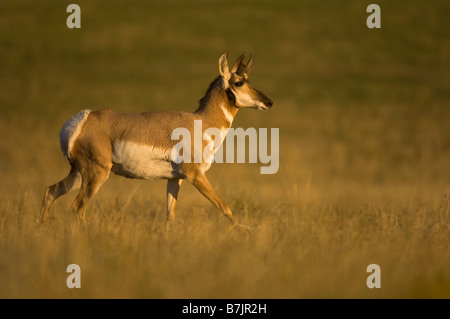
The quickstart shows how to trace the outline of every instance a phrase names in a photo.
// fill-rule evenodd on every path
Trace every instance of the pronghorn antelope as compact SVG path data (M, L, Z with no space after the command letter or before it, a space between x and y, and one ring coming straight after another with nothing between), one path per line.
M130 178L149 179L167 179L167 209L166 232L170 227L171 222L174 218L178 192L184 179L191 183L229 219L233 225L237 224L229 207L215 192L205 175L212 163L203 160L199 163L194 161L178 163L172 159L171 152L176 142L171 137L171 133L177 128L185 128L192 132L194 128L194 122L201 120L203 132L209 128L218 128L222 133L213 144L220 145L225 138L226 132L231 126L239 108L253 108L264 110L270 109L273 103L268 97L249 85L248 76L252 67L252 57L245 65L243 61L244 55L240 55L230 72L228 62L228 51L220 56L218 65L220 74L210 85L197 110L193 113L170 111L152 112L137 114L121 114L108 109L97 111L84 110L75 115L64 124L60 132L60 145L71 166L68 176L59 182L46 188L41 209L40 220L41 227L45 223L50 207L56 199L72 190L80 189L73 204L73 209L76 213L80 223L84 224L86 206L109 176L110 172ZM202 151L210 141L204 140L202 146Z

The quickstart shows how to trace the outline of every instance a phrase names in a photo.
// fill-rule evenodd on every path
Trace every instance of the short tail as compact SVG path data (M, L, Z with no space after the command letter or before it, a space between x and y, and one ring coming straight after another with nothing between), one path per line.
M80 133L84 123L89 116L90 110L83 110L70 118L63 126L59 134L60 138L60 146L64 156L71 160L70 154L74 144Z

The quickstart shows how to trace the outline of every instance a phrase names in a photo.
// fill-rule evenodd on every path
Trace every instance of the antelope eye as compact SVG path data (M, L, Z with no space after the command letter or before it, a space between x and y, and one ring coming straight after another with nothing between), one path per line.
M236 82L235 81L234 86L239 87L243 85L243 82L242 82L238 81L240 82Z

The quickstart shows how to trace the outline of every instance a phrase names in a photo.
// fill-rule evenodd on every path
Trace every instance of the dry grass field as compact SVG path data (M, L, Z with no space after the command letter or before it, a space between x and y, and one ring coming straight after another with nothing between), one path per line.
M450 50L449 1L377 1L382 11L382 29L366 28L368 1L205 1L77 1L81 8L81 29L66 28L66 1L1 1L0 7L0 298L450 298ZM70 167L59 148L58 133L65 120L82 109L110 108L124 113L174 109L193 112L211 80L218 76L217 59L227 49L232 60L244 51L254 55L253 85L275 101L271 111L240 110L233 127L280 128L280 168L275 175L260 175L260 164L215 164L207 174L214 188L230 206L240 222L254 229L250 234L229 229L229 223L192 185L182 185L172 234L164 240L166 181L131 180L112 175L88 206L86 231L80 232L72 220L70 206L76 194L71 193L55 202L44 230L38 233L38 216L45 187L65 177ZM75 263L81 267L81 290L66 287L66 266ZM369 289L366 284L368 264L378 264L381 269L381 288Z

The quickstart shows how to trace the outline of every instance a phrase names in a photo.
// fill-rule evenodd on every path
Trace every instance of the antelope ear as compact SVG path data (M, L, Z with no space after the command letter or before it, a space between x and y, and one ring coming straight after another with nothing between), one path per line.
M247 64L246 63L245 71L244 71L247 75L250 74L250 73L252 69L253 59L252 55L251 55L249 60Z
M228 58L228 51L226 51L220 56L218 65L220 74L224 79L227 83L231 76L229 69Z
M234 65L231 71L231 73L237 73L239 74L238 70L241 71L242 69L241 64L242 66L242 62L244 58L244 52L237 60Z

